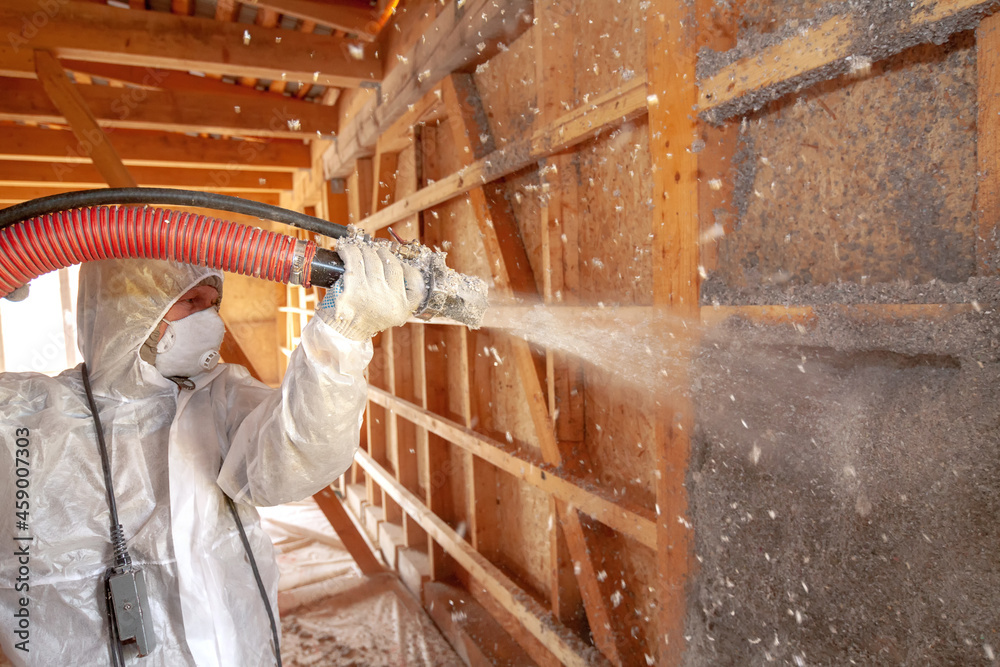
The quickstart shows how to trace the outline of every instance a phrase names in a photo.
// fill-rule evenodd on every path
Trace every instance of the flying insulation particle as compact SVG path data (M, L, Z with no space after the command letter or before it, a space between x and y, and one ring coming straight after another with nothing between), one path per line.
M287 124L289 130L294 131L301 131L301 123L299 119L288 119Z
M644 653L644 656L647 666L651 666L655 664L655 657Z
M276 44L280 44L282 39L281 36L276 36L275 38L275 42Z
M646 101L648 106L655 106L659 104L658 96L654 93L647 95Z
M754 465L757 465L759 461L761 455L761 451L758 445L754 444L751 451L751 460Z
M314 83L318 81L320 75L320 71L314 71L312 77Z
M602 570L597 573L596 577L600 583L605 581L607 577L607 572L604 570Z
M234 112L238 114L241 113L241 107L237 105L238 106L234 106Z
M610 598L613 608L617 608L621 604L623 597L620 591L615 590L611 595Z
M723 184L721 179L717 178L709 180L708 184L711 190L716 191L720 190Z
M359 60L363 59L364 55L364 46L361 44L348 44L348 55L352 58Z
M250 30L244 30L243 37L243 43L246 47L250 44L251 40L251 35L249 31Z

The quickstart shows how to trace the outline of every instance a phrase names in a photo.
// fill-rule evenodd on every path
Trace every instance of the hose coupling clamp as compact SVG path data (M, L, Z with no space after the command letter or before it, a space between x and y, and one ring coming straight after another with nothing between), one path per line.
M297 239L294 247L292 263L292 269L289 283L295 285L303 285L304 273L306 265L306 260L305 256L307 247L307 242L301 239Z

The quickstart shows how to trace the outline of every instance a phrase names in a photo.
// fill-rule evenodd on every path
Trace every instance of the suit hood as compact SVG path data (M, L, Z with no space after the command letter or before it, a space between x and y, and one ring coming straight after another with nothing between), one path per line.
M80 271L77 311L79 347L88 366L95 389L123 382L120 390L128 394L127 384L142 383L142 365L150 366L140 360L139 349L175 301L186 292L207 278L214 276L221 282L222 273L212 268L166 261L129 259L96 261L83 264Z

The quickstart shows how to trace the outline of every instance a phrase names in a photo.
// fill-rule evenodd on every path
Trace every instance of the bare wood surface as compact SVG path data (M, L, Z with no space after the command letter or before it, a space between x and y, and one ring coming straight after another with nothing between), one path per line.
M696 102L694 29L697 24L693 6L680 0L653 0L646 13L650 148L653 176L652 248L653 268L653 304L670 309L674 314L690 319L699 316L698 175L698 156L682 148L697 134L697 124L690 111ZM687 393L687 361L676 364L672 378L680 389L658 399L653 407L655 435L655 483L657 515L656 581L658 605L655 630L657 665L674 667L681 664L686 646L685 623L689 609L686 594L693 568L692 535L687 523L688 503L686 481L695 413ZM678 357L684 360L690 352L680 351Z
M111 133L117 150L125 166L167 167L206 169L219 169L227 172L249 170L290 172L310 166L309 148L299 141L279 140L239 140L192 137L175 133L114 129ZM45 162L90 163L83 149L93 142L93 137L87 136L84 141L78 140L70 130L46 129L24 126L2 125L0 129L0 160L31 160Z
M336 495L332 487L327 487L312 496L329 521L342 542L357 564L364 575L370 576L384 572L385 570L354 523L350 518L340 499Z
M436 205L515 172L542 159L592 138L608 128L646 113L646 81L637 79L618 90L597 98L583 106L572 110L553 123L534 134L532 139L511 143L470 164L461 170L437 181L363 221L360 226L370 233L389 225L407 216ZM555 140L550 135L554 133L559 135Z
M881 33L877 48L868 53L856 43L856 38L869 32L870 19L864 14L840 13L802 31L797 31L781 41L758 52L741 58L699 82L701 89L697 102L702 117L717 123L756 108L787 93L843 74L874 60L879 60L931 39L940 41L949 33L976 27L981 18L997 8L998 0L919 0L910 4L908 14L893 25L878 27ZM900 10L905 11L907 6L901 5Z
M0 202L7 203L19 203L29 200L59 194L78 191L77 187L0 187ZM258 227L261 221L257 218L233 213L222 213L194 207L172 207L181 210L185 210L212 217L224 217L229 220ZM271 205L279 205L280 201L279 196L273 193L250 192L252 193L238 193L239 198Z
M368 475L412 517L467 571L474 582L485 589L492 598L517 617L524 627L566 666L607 665L603 658L571 633L557 621L546 610L471 546L446 523L427 508L418 497L404 488L388 472L366 453L358 451L356 459Z
M512 39L530 25L532 2L528 0L468 0L460 9L457 3L448 3L421 39L384 78L377 99L370 100L341 131L337 142L323 157L326 178L342 177L349 174L358 158L371 155L379 136L439 82L454 71L466 66L482 55L478 46L499 37Z
M1000 271L1000 239L996 238L1000 230L1000 13L983 19L976 32L977 54L977 152L979 180L976 201L978 208L979 223L977 243L977 267L980 275L997 275Z
M607 496L598 488L586 489L582 482L575 482L542 461L529 459L523 452L516 455L501 443L469 428L396 397L377 387L369 387L369 400L445 439L513 476L550 494L612 528L651 548L655 548L655 525L649 513L641 509L624 507Z
M233 193L250 192L278 192L292 189L292 175L288 173L239 171L220 173L216 170L131 166L129 171L138 184L144 186L171 187L191 189L208 189L213 191ZM50 187L54 185L84 189L103 186L106 181L93 165L0 160L0 188L9 186L28 187Z
M253 27L154 11L130 11L92 3L69 1L58 5L58 9L42 27L32 32L30 38L13 33L16 39L8 40L14 49L50 49L59 57L95 62L120 63L124 61L133 66L199 71L207 73L352 87L382 79L381 63L370 53L357 58L351 55L344 40L330 36L320 36L273 28ZM0 24L11 26L30 25L37 6L18 0L0 0Z
M70 82L61 66L53 55L45 51L36 51L34 55L35 67L43 93L66 119L78 140L83 141L88 137L97 138L90 146L87 153L103 180L113 187L135 187L136 183L123 163L114 147L100 128L88 105L74 85Z
M119 89L106 86L80 86L77 92L102 126L133 129L289 138L315 138L318 132L325 135L336 133L336 120L327 107L290 100L286 102L249 100L243 96L133 89ZM65 118L49 100L41 83L27 79L0 78L0 87L5 93L0 100L0 120L27 121L38 123L66 123Z
M343 4L336 5L312 0L253 0L255 5L276 11L281 14L309 21L348 33L352 37L369 42L374 41L378 31L379 13L373 9Z

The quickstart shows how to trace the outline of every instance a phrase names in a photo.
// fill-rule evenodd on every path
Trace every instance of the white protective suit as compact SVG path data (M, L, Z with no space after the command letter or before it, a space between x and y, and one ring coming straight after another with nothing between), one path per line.
M224 364L197 378L195 390L181 390L139 357L139 349L175 300L215 270L163 262L133 260L92 262L81 267L78 322L80 346L88 366L109 449L118 511L133 562L145 572L156 642L155 652L139 659L133 646L125 647L126 662L150 667L274 665L271 631L262 600L223 492L235 499L277 618L277 571L271 546L252 505L270 505L301 499L318 491L349 467L357 446L366 390L363 372L372 355L370 342L349 341L316 317L306 327L280 389L272 389L252 379L244 367ZM0 451L6 459L0 468L0 564L0 645L14 665L110 665L103 575L113 560L108 502L94 427L78 367L54 377L29 373L0 375ZM30 506L24 528L15 512L17 480L27 479ZM29 611L27 652L15 648L25 635L17 636L23 606ZM23 577L23 545L28 545L27 580Z

